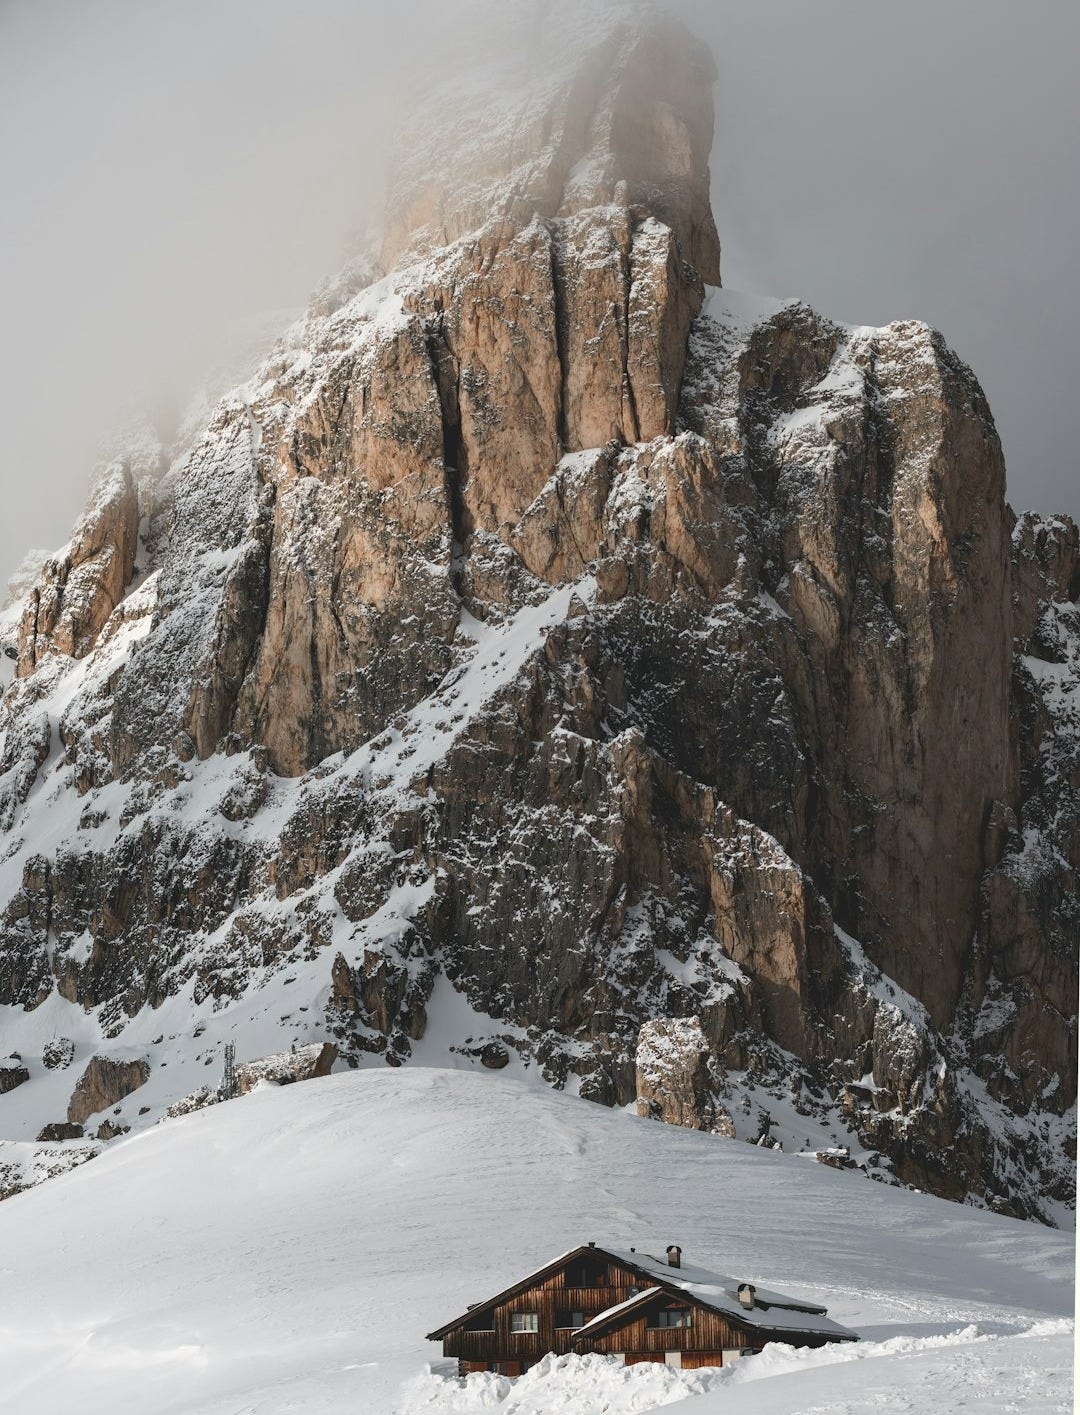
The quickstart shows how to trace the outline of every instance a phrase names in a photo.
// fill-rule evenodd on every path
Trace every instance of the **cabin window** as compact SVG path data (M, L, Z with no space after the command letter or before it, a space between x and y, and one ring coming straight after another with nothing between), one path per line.
M577 1329L585 1324L584 1311L558 1310L556 1317L556 1326L560 1329Z
M570 1288L599 1287L608 1286L606 1265L593 1260L578 1260L566 1269L565 1280L566 1286Z
M660 1328L691 1328L691 1309L683 1308L665 1308L659 1310L655 1315L653 1326Z
M510 1328L511 1333L537 1333L539 1328L537 1313L523 1312L511 1313Z

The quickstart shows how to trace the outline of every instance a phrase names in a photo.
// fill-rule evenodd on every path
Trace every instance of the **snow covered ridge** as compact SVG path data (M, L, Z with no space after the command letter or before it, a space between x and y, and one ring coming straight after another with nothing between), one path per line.
M344 1067L423 1062L464 1069L494 1068L723 1137L775 1145L1002 1212L1069 1224L1074 1207L1076 948L1075 666L1077 537L1071 523L1012 517L993 423L974 377L924 324L844 330L796 301L754 302L714 290L717 238L708 204L711 62L681 31L635 7L559 35L560 66L523 89L498 133L498 172L471 171L476 147L404 167L383 247L328 286L257 371L169 449L136 435L114 458L70 546L48 560L5 632L19 659L0 711L0 1033L27 1076L0 1097L0 1137L28 1145L46 1126L83 1124L88 1136L146 1128L218 1078L228 1043L241 1061L332 1042ZM78 1122L64 1117L93 1057L147 1078Z
M0 1205L0 1248L6 1280L0 1287L0 1409L50 1415L76 1408L90 1415L120 1410L137 1385L141 1415L218 1415L249 1408L271 1415L308 1407L324 1415L567 1411L622 1415L682 1399L690 1412L762 1415L840 1404L854 1413L932 1406L947 1415L967 1410L1053 1412L1069 1400L1074 1255L1071 1237L813 1166L791 1178L798 1160L598 1108L503 1076L413 1067L361 1071L262 1091L120 1141L91 1165ZM801 1353L776 1344L720 1373L616 1367L594 1360L553 1362L513 1384L491 1375L460 1383L435 1361L424 1334L443 1315L532 1267L588 1230L658 1249L675 1240L704 1264L799 1294L822 1294L836 1318L859 1332L860 1343ZM672 1229L671 1175L679 1175L679 1223Z

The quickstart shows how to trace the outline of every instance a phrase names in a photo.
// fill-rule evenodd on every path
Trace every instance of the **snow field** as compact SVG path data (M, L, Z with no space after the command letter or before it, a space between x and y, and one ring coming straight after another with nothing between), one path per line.
M699 1415L900 1410L1056 1411L1066 1409L1071 1366L1072 1242L1061 1234L807 1164L798 1158L646 1121L500 1075L413 1067L348 1073L251 1095L125 1138L90 1165L0 1204L0 1411L36 1415L286 1415L414 1415L494 1411L498 1415L618 1415L667 1403ZM514 1385L489 1377L458 1383L426 1331L574 1244L591 1238L617 1246L683 1244L685 1259L827 1303L831 1317L860 1331L861 1345L805 1353L777 1346L724 1372L682 1372L592 1362L552 1362Z

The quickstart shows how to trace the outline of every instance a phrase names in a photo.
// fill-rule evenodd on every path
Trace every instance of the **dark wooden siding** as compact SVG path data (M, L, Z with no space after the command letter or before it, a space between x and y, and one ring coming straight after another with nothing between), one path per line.
M584 1339L575 1345L578 1351L653 1353L662 1354L669 1351L715 1353L719 1365L719 1353L726 1348L749 1349L753 1343L749 1336L718 1313L664 1295L655 1299L630 1317L626 1322L609 1331ZM657 1312L664 1307L677 1307L686 1305L691 1312L691 1327L660 1327L655 1325Z
M682 1352L681 1363L683 1369L697 1369L722 1365L722 1352Z
M563 1269L493 1308L478 1308L468 1323L447 1333L443 1342L444 1354L472 1362L503 1360L518 1360L530 1365L549 1352L563 1354L573 1350L572 1329L557 1327L560 1312L582 1312L584 1323L650 1285L642 1277L605 1260L587 1259L592 1268L590 1286L566 1286L567 1269ZM539 1331L534 1334L512 1333L509 1326L512 1313L537 1312ZM490 1311L493 1330L482 1331L466 1329ZM577 1263L568 1265L572 1276Z

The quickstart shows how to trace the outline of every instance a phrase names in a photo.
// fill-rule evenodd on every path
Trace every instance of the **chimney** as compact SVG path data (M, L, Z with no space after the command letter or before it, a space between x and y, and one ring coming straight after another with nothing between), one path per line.
M742 1306L749 1310L753 1309L755 1305L755 1294L756 1290L754 1285L750 1283L741 1283L738 1288L738 1298Z
M681 1248L677 1245L669 1245L666 1251L667 1262L670 1267L677 1268L681 1267Z

